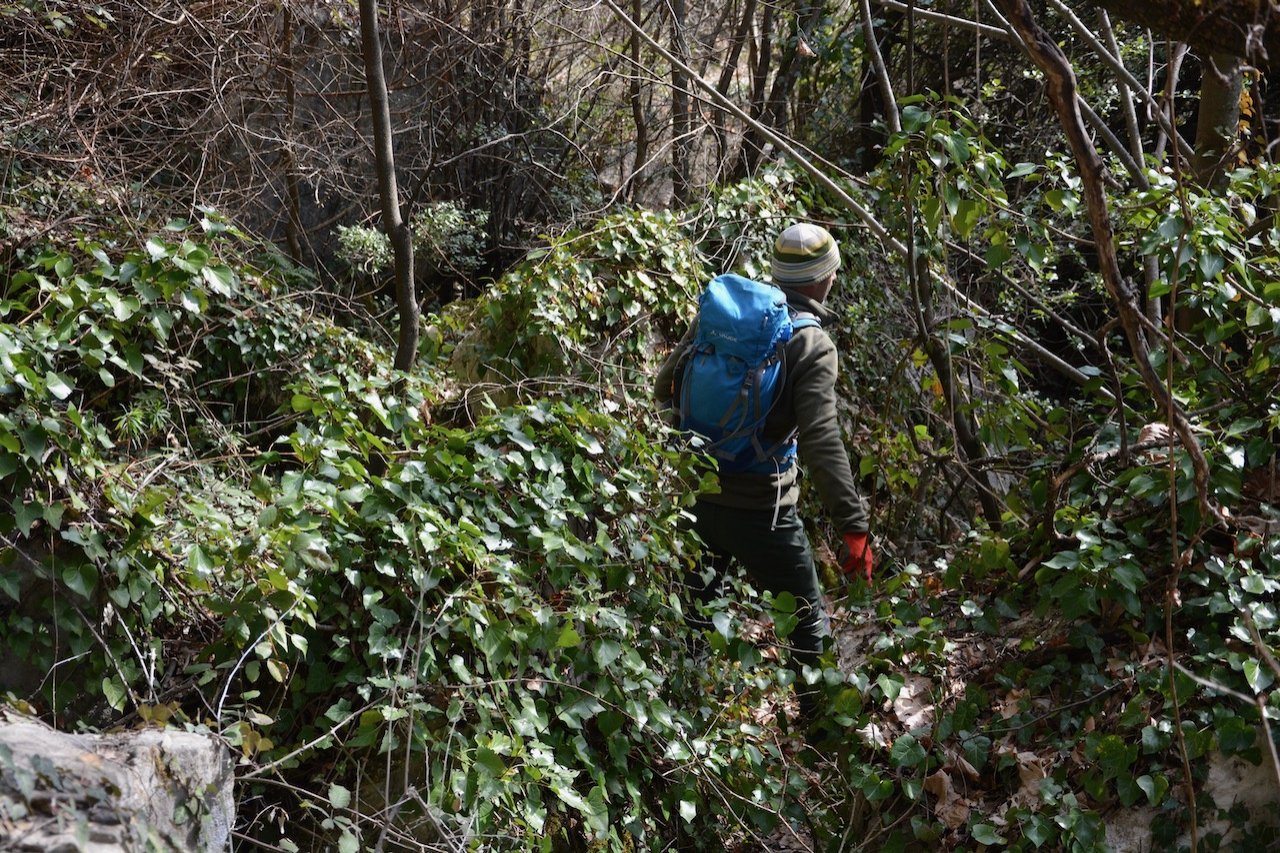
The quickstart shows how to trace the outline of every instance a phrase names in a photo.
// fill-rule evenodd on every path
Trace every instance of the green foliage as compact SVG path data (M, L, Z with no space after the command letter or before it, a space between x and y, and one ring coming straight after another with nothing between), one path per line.
M114 712L209 727L238 749L246 763L309 794L285 824L254 825L254 837L288 846L318 830L343 848L363 843L353 815L388 809L407 789L362 782L371 766L389 761L422 799L394 806L399 833L506 837L508 849L663 848L673 837L706 846L726 827L777 825L789 786L777 746L753 718L754 705L778 687L773 666L727 625L712 645L727 665L710 669L687 655L677 585L695 550L677 521L701 474L690 459L663 446L649 416L626 406L551 401L489 412L465 428L435 418L451 404L418 377L396 377L355 337L315 318L257 270L226 258L246 251L245 239L210 215L199 230L178 222L134 251L97 245L34 252L4 291L0 388L13 405L0 414L0 488L13 517L1 523L0 622L8 651L29 664L31 681L19 687L49 713L106 721ZM625 323L621 291L590 307ZM685 307L651 282L645 296L673 313ZM246 796L279 799L278 789L244 781ZM627 256L624 246L609 244L602 270ZM633 286L645 283L641 270L622 272Z
M451 310L470 312L453 353L452 369L460 380L515 388L527 382L543 394L549 385L569 382L614 389L630 400L634 384L647 388L654 366L654 354L679 339L696 307L696 296L713 274L730 269L756 278L765 278L773 239L779 229L810 212L797 196L804 186L785 168L767 170L759 179L725 187L685 214L641 210L625 211L604 217L587 228L551 239L546 248L532 252L493 286L481 305Z
M616 380L620 389L632 381L656 342L682 328L709 272L688 232L671 213L636 211L601 219L591 230L554 239L546 249L533 253L494 285L464 342L454 352L454 368L461 379L515 387L527 379L570 378L602 386Z
M450 201L430 203L416 212L410 222L416 264L420 265L424 274L470 277L482 266L485 241L484 229L489 217L485 211L466 208ZM358 225L337 227L339 259L366 276L389 270L393 259L390 241L385 232L376 228Z
M367 275L388 269L393 261L392 250L389 237L381 230L365 226L355 226L339 225L337 231L339 257L351 267Z
M1120 356L1125 342L1094 313L1105 303L1089 257L1078 252L1085 214L1079 180L1058 154L1037 163L1009 163L954 104L907 98L901 135L891 138L873 182L888 221L950 281L999 320L954 314L926 329L902 327L907 339L941 338L954 370L963 372L984 446L1001 460L1009 527L998 534L971 530L925 571L909 565L902 586L878 600L907 625L920 619L919 576L948 593L975 630L1005 639L1015 664L979 674L981 689L956 702L932 733L941 744L939 762L962 753L987 785L1005 779L1014 798L1000 825L975 814L966 825L972 841L1013 848L1103 849L1102 815L1107 807L1153 806L1184 828L1189 817L1173 803L1184 765L1234 755L1257 762L1259 707L1275 708L1280 699L1266 655L1280 643L1272 602L1277 554L1269 538L1252 532L1274 524L1274 375L1277 303L1268 283L1276 279L1272 206L1276 176L1270 167L1237 170L1223 194L1200 193L1166 172L1148 171L1149 189L1110 196L1123 268L1140 282L1149 268L1160 272L1146 293L1176 319L1176 354L1153 327L1154 367L1188 412L1208 465L1207 498L1231 513L1225 524L1203 515L1191 459L1176 437L1148 439L1143 424L1164 420L1137 370ZM874 351L857 355L851 369L919 389L894 396L895 417L872 436L876 474L894 489L924 496L937 484L929 463L956 453L926 355L917 349L901 367L875 359ZM1047 382L1043 371L1017 358L1011 327L1062 339L1069 323L1102 335L1108 351L1081 344L1066 353L1093 381L1069 395ZM853 305L848 312L854 339L873 339L884 317ZM952 305L952 294L923 285L911 297L935 312ZM912 744L896 740L899 769L927 766ZM1041 635L1021 633L1015 621L1032 605ZM915 840L958 829L922 821L913 827ZM1045 775L1035 791L1018 787L1028 768ZM887 645L906 651L919 647L914 632ZM1122 398L1122 412L1102 397L1108 391ZM1173 725L1175 702L1184 725ZM989 781L983 760L999 774Z
M794 602L741 590L708 608L707 650L691 647L678 588L697 551L680 518L704 471L668 447L645 398L653 362L683 330L702 281L720 268L760 275L776 228L799 216L846 227L824 196L781 169L721 191L685 213L622 212L548 242L478 300L450 305L424 328L422 375L393 375L386 353L314 315L286 277L243 260L258 248L212 213L133 243L90 237L19 252L0 299L0 629L20 692L48 714L95 723L127 718L208 727L240 751L251 835L287 849L314 836L342 850L371 845L370 822L426 844L441 839L514 850L712 849L802 826L824 849L839 849L854 827L870 850L982 845L1015 849L1103 850L1108 810L1150 805L1170 824L1185 822L1183 755L1198 769L1215 755L1263 761L1259 708L1280 706L1275 676L1260 649L1279 646L1280 555L1271 539L1212 525L1201 514L1188 453L1164 440L1135 445L1138 425L1157 416L1136 373L1117 360L1106 385L1127 408L1051 389L1015 349L1005 321L1044 326L1094 303L1098 286L1059 239L1079 227L1079 188L1060 158L1013 165L958 110L910 102L868 198L913 198L918 248L1002 319L987 321L953 312L932 329L965 373L982 435L1010 483L1005 530L967 526L949 475L958 452L914 322L892 314L903 282L857 239L843 239L846 281L835 300L845 376L841 410L874 497L884 557L874 595L839 602L870 630L847 674L829 666L802 674L827 692L839 738L820 752L785 741L771 715L792 679L745 626L767 619L784 641L795 621ZM1267 217L1275 175L1260 169L1235 173L1226 196L1200 196L1153 172L1150 190L1118 201L1117 234L1133 268L1149 257L1169 273L1151 295L1175 295L1193 337L1156 361L1191 414L1209 464L1208 495L1237 514L1269 518L1276 496L1263 479L1274 458L1277 273ZM934 715L896 727L890 709L914 697ZM969 812L944 812L942 778L965 790ZM1165 620L1172 622L1179 666L1170 678ZM441 208L438 234L467 219ZM912 221L900 204L888 218L901 230Z

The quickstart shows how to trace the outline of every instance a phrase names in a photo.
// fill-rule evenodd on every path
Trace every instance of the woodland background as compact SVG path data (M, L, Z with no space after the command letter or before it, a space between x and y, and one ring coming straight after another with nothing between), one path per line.
M1280 707L1276 453L1280 364L1276 146L1280 9L1270 2L1047 0L605 2L22 2L0 7L0 688L9 707L70 729L176 725L215 732L239 753L237 846L245 850L549 850L1272 849L1279 843L1268 788L1280 782L1272 721ZM845 436L872 506L880 575L871 589L836 578L819 507L808 514L836 615L839 660L806 676L826 686L845 742L819 752L792 736L789 672L776 661L795 605L740 588L714 606L711 661L687 655L678 582L698 552L678 521L708 470L663 429L647 392L653 369L689 320L702 282L722 269L763 275L771 235L797 218L824 223L842 243L838 307ZM1224 794L1211 777L1224 765L1258 780Z

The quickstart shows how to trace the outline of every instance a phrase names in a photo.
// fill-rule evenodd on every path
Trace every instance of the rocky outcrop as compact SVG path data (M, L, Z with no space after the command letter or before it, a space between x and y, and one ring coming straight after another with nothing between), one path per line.
M66 734L30 718L0 714L0 850L48 853L131 853L143 850L219 853L229 849L234 810L232 794L233 766L227 747L211 736L173 730L149 729L108 735Z

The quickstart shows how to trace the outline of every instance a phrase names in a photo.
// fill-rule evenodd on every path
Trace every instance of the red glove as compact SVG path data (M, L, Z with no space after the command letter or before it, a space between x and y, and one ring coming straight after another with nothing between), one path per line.
M868 584L872 582L873 556L869 541L868 533L843 533L844 547L841 557L841 569L846 576L854 576L855 572L864 576Z

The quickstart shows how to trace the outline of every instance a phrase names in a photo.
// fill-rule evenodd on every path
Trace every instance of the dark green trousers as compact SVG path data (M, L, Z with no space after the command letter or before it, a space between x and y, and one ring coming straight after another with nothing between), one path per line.
M717 596L725 572L735 560L742 565L752 584L761 590L773 593L789 592L796 598L798 623L792 633L784 641L791 650L792 665L798 675L801 664L815 664L825 648L825 639L830 633L829 619L824 607L813 555L806 532L794 506L780 509L775 526L773 510L746 510L718 505L703 500L695 503L693 528L706 546L702 574L690 573L686 581L694 597L704 604ZM802 688L798 692L803 712L809 711L813 702L812 691ZM695 613L689 619L691 626L704 631L709 625ZM709 581L703 577L708 566L714 571Z

